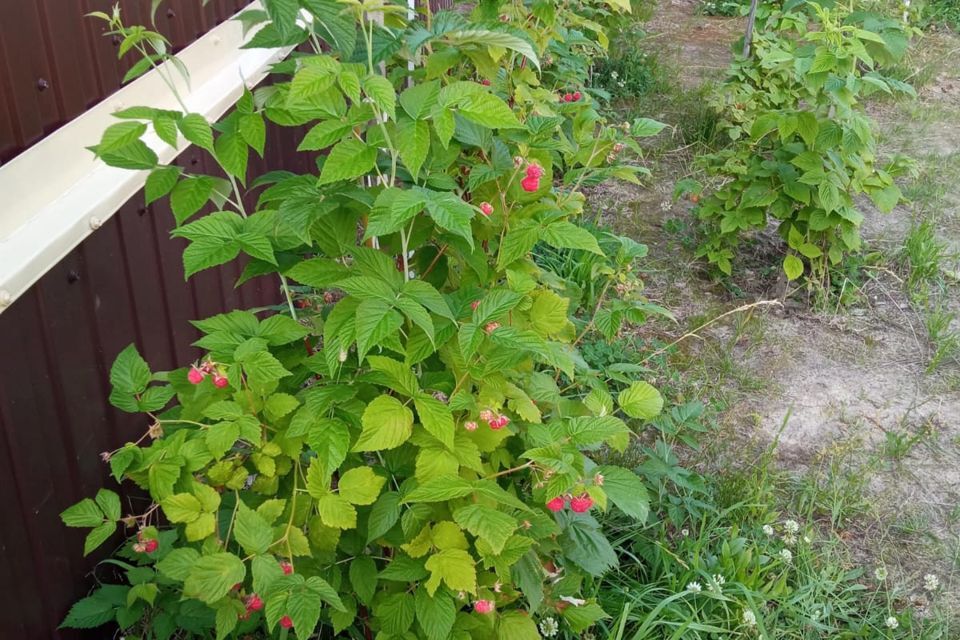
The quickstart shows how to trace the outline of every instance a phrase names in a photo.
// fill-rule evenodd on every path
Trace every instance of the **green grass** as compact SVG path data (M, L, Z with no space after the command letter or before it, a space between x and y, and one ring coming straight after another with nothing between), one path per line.
M769 456L762 456L757 466L729 470L702 482L695 491L665 480L658 501L657 520L638 530L632 522L609 516L603 523L621 556L620 568L597 585L596 594L606 610L618 614L604 623L597 637L619 640L747 638L793 639L852 638L872 640L949 638L949 620L937 614L920 618L903 598L903 587L876 578L873 565L858 565L841 539L819 519L813 504L799 500L790 512L782 508L793 489L786 476L771 469ZM903 526L922 527L922 519ZM892 616L897 621L895 630L887 624ZM640 466L650 475L654 466Z

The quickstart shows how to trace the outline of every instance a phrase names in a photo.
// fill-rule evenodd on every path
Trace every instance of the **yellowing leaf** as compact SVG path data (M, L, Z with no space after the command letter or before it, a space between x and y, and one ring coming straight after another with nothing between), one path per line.
M429 594L433 596L439 587L442 580L452 591L464 591L470 593L476 593L476 580L475 561L467 551L453 548L441 551L431 556L426 562L426 568L432 574L425 585Z
M361 419L363 430L354 447L353 451L375 451L395 448L407 441L412 433L413 417L413 412L394 397L382 395L372 401L367 407Z
M358 467L346 471L340 478L338 485L340 496L355 505L369 505L374 503L386 481L383 477L379 476L369 467Z

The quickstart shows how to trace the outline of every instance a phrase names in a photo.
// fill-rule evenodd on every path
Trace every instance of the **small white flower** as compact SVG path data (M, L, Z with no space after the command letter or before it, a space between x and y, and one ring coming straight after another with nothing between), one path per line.
M561 596L560 600L568 603L574 606L583 606L586 602L586 600L577 598L570 596Z
M793 546L796 544L797 540L796 536L790 533L788 533L783 536L783 541L785 545L789 546Z
M784 529L787 533L791 534L795 534L799 532L799 524L795 520L789 519L784 522Z
M619 75L617 71L612 71L611 73L611 77L615 80L619 79Z
M804 543L809 544L812 542L810 536L804 535L802 539L803 539Z
M924 577L924 584L923 588L928 591L932 592L937 590L940 584L937 576L933 574L926 574Z
M762 530L765 535L769 536L773 536L775 532L774 533L774 529L771 525L767 524L762 527Z
M694 581L686 584L686 591L693 593L700 593L702 590L702 585L698 582Z
M714 574L709 582L708 581L707 589L712 592L720 592L722 589L722 587L725 583L725 579L722 575L718 574Z
M898 620L893 616L889 616L885 621L885 626L890 629L894 629L898 628L899 624Z
M681 530L681 535L684 537L688 537L689 535L689 530L685 528Z
M793 556L792 552L788 549L782 549L779 554L779 555L783 562L789 564L792 562Z
M752 627L756 625L756 617L753 611L748 609L743 610L742 618L743 624L747 626Z
M880 566L875 569L874 574L876 580L881 582L887 579L888 575L888 569L884 566Z
M555 637L559 632L559 625L553 617L549 617L540 622L539 627L541 634L545 637Z

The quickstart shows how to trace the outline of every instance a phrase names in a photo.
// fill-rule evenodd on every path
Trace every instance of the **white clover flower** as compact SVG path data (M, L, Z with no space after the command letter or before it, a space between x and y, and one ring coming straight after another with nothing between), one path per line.
M665 200L660 203L660 207L662 211L668 211L672 208L672 204L669 200Z
M928 591L932 592L937 590L940 585L939 580L937 576L933 574L926 574L924 577L924 583L923 588Z
M722 587L725 583L725 579L722 575L718 574L714 574L711 579L706 588L711 592L720 592L722 589Z
M787 532L782 538L785 545L789 546L793 546L796 544L797 540L796 536Z
M702 587L700 583L695 581L692 581L686 585L686 591L693 593L699 593L702 591Z
M769 536L773 536L775 532L773 527L771 525L767 524L762 527L762 530L765 535Z
M899 623L896 617L890 615L885 621L885 626L891 629L895 629L899 627Z
M785 548L780 551L779 555L783 562L789 564L792 562L793 556L792 552L788 549Z
M756 616L752 610L746 609L743 611L742 618L743 624L749 627L752 627L756 625Z
M876 580L881 582L886 580L888 576L888 571L886 567L881 565L875 569L874 574Z
M555 637L559 632L559 625L553 617L549 617L540 622L539 627L541 634L545 637Z
M784 530L789 534L795 534L799 532L799 524L795 520L789 519L784 522Z
M681 530L681 535L684 537L688 537L689 535L689 530L685 528Z
M611 77L615 80L616 80L620 77L619 76L618 72L614 70L615 71L611 71Z

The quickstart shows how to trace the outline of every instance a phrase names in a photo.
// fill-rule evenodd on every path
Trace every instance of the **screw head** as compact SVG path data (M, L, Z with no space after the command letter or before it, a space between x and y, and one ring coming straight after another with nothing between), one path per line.
M91 217L89 221L89 225L92 230L96 230L100 228L103 223L101 219L97 217Z
M12 294L5 290L0 290L0 309L6 308L12 303L13 299Z
M47 80L43 78L39 78L36 83L36 86L39 91L44 91L49 88L50 84Z

